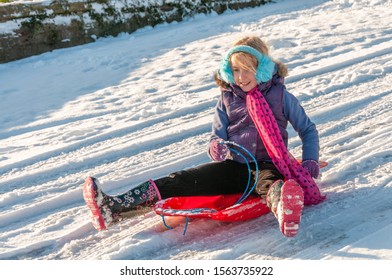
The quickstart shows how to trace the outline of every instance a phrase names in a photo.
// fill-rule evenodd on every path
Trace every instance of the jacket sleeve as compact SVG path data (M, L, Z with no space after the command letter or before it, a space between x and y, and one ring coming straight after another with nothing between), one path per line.
M209 144L208 146L208 150L207 152L210 158L211 158L209 151L210 149L210 144L212 140L219 138L224 140L228 140L227 127L228 129L229 121L228 116L226 112L226 109L224 105L222 100L222 96L221 96L218 101L216 106L212 124L212 131Z
M299 100L293 95L285 90L283 99L284 105L284 114L298 134L302 142L302 160L312 160L319 161L319 152L320 148L319 143L319 135L316 126L310 119L303 108L300 104Z
M227 127L228 129L229 121L228 116L226 112L226 109L223 103L222 98L223 97L220 97L215 108L215 111L212 126L212 132L211 136L210 141L217 138L220 138L224 140L228 140Z

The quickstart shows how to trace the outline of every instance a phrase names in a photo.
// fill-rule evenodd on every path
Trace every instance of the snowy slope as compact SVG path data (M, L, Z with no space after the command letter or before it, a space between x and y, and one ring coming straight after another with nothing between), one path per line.
M61 50L10 63L0 65L0 259L144 259L148 260L209 259L225 260L230 259L392 259L392 241L390 235L392 228L392 34L391 30L392 4L391 0L333 1L286 0L256 8L210 16L201 15L191 20L144 29L130 35L104 39L92 44ZM329 198L320 205L305 208L299 236L289 240L282 236L272 215L241 223L226 224L214 221L198 220L190 223L186 235L182 236L183 222L172 231L164 231L160 217L151 212L126 220L104 232L97 232L90 222L89 212L83 201L81 187L86 176L91 175L98 177L106 193L117 194L149 178L158 178L174 171L207 162L206 148L213 112L219 93L212 79L212 73L217 67L221 57L233 42L245 34L262 36L270 43L273 56L287 63L291 72L286 86L301 102L318 127L321 138L321 158L331 164L323 170L319 185ZM296 155L302 154L299 139L291 129L290 150Z

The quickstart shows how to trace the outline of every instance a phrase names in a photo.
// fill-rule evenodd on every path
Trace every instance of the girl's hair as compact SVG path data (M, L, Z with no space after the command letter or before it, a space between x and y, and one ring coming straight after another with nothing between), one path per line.
M255 57L247 53L242 52L238 52L233 54L230 58L230 60L235 60L242 68L256 73L257 66L258 62ZM244 45L249 46L257 50L261 53L265 55L269 56L269 49L266 43L257 36L246 36L236 42L233 46ZM288 69L285 64L277 60L273 59L277 66L278 75L282 77L286 77L288 73ZM214 76L215 81L220 87L227 88L228 84L219 78L219 73L215 73Z

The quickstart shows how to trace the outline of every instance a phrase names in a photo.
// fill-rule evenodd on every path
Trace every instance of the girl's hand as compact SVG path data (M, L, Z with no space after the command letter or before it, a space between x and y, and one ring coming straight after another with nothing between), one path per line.
M229 154L229 150L227 145L223 143L223 140L218 138L211 141L210 146L210 150L209 150L211 158L215 161L225 161Z
M319 174L319 170L320 170L318 162L314 160L306 160L302 162L302 166L310 173L311 177L316 178L314 179L318 178Z

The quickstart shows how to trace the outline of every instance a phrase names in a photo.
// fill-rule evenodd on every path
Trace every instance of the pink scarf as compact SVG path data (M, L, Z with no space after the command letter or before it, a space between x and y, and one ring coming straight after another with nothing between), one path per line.
M300 184L304 191L304 203L308 205L311 204L317 204L324 200L326 196L321 194L317 185L310 175L297 161L290 153L284 143L276 120L269 106L264 97L257 88L247 93L246 101L248 110L251 117L267 150L268 155L271 157L272 161L278 170L285 178L285 180L293 179Z

